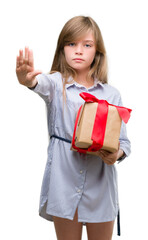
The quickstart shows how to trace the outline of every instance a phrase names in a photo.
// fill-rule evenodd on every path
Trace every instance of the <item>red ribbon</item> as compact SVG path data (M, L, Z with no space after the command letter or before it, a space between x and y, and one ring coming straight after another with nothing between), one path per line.
M82 106L79 108L76 119L75 124L72 142L72 147L78 151L78 152L83 153L89 152L93 152L97 151L102 148L104 140L106 126L108 111L108 105L116 107L121 118L125 123L127 123L130 117L130 114L132 110L127 108L110 104L105 100L100 100L95 97L95 96L88 93L83 92L79 95L87 102L97 102L98 104L93 129L91 138L93 142L91 146L87 149L85 149L79 148L75 146L75 138L76 130L80 113L82 108Z

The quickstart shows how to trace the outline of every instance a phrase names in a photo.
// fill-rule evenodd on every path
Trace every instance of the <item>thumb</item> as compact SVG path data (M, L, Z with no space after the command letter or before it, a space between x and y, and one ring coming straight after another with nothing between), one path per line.
M29 73L28 72L28 76L30 80L33 79L38 75L42 73L42 71L38 70L34 70L36 71L33 71Z

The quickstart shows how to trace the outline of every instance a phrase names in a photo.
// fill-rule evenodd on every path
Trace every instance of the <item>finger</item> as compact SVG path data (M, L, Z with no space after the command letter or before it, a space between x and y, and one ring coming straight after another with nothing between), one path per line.
M106 155L104 153L100 152L99 151L99 155L102 159L106 159Z
M114 163L115 162L111 161L104 159L106 160L102 160L108 165L113 165Z
M20 63L19 56L17 56L16 61L16 68L19 68L20 66L20 64L19 61Z
M28 47L25 47L25 59L28 59L28 53L29 51Z
M29 53L28 55L29 50L28 47L25 47L25 54L24 63L27 64L29 63L28 58Z
M102 150L100 150L100 154L104 157L108 156L110 154L106 151Z
M34 68L34 62L33 55L33 51L31 49L28 53L28 60L29 66Z
M20 67L23 63L23 50L19 50L19 61Z
M101 158L106 164L110 165L113 164L115 162L114 159L111 157L112 156L106 153L106 151L103 151L99 153L99 155ZM107 155L106 154L107 154Z

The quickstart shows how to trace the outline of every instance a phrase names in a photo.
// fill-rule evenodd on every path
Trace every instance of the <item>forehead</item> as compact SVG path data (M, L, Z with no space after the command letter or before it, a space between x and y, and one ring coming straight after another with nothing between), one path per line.
M77 38L73 40L77 41L91 41L95 42L95 40L93 32L90 30L89 31L84 33L80 36Z

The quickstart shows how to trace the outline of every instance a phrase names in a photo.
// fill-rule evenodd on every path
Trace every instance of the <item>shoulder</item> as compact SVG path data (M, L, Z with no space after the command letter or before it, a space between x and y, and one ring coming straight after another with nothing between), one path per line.
M107 83L103 84L101 84L101 85L103 89L104 94L106 97L109 103L115 104L116 105L120 105L121 103L121 95L119 90L113 86Z
M119 90L113 86L107 83L103 83L105 84L101 83L101 86L107 91L111 91L113 93L118 95L119 94L120 94Z

